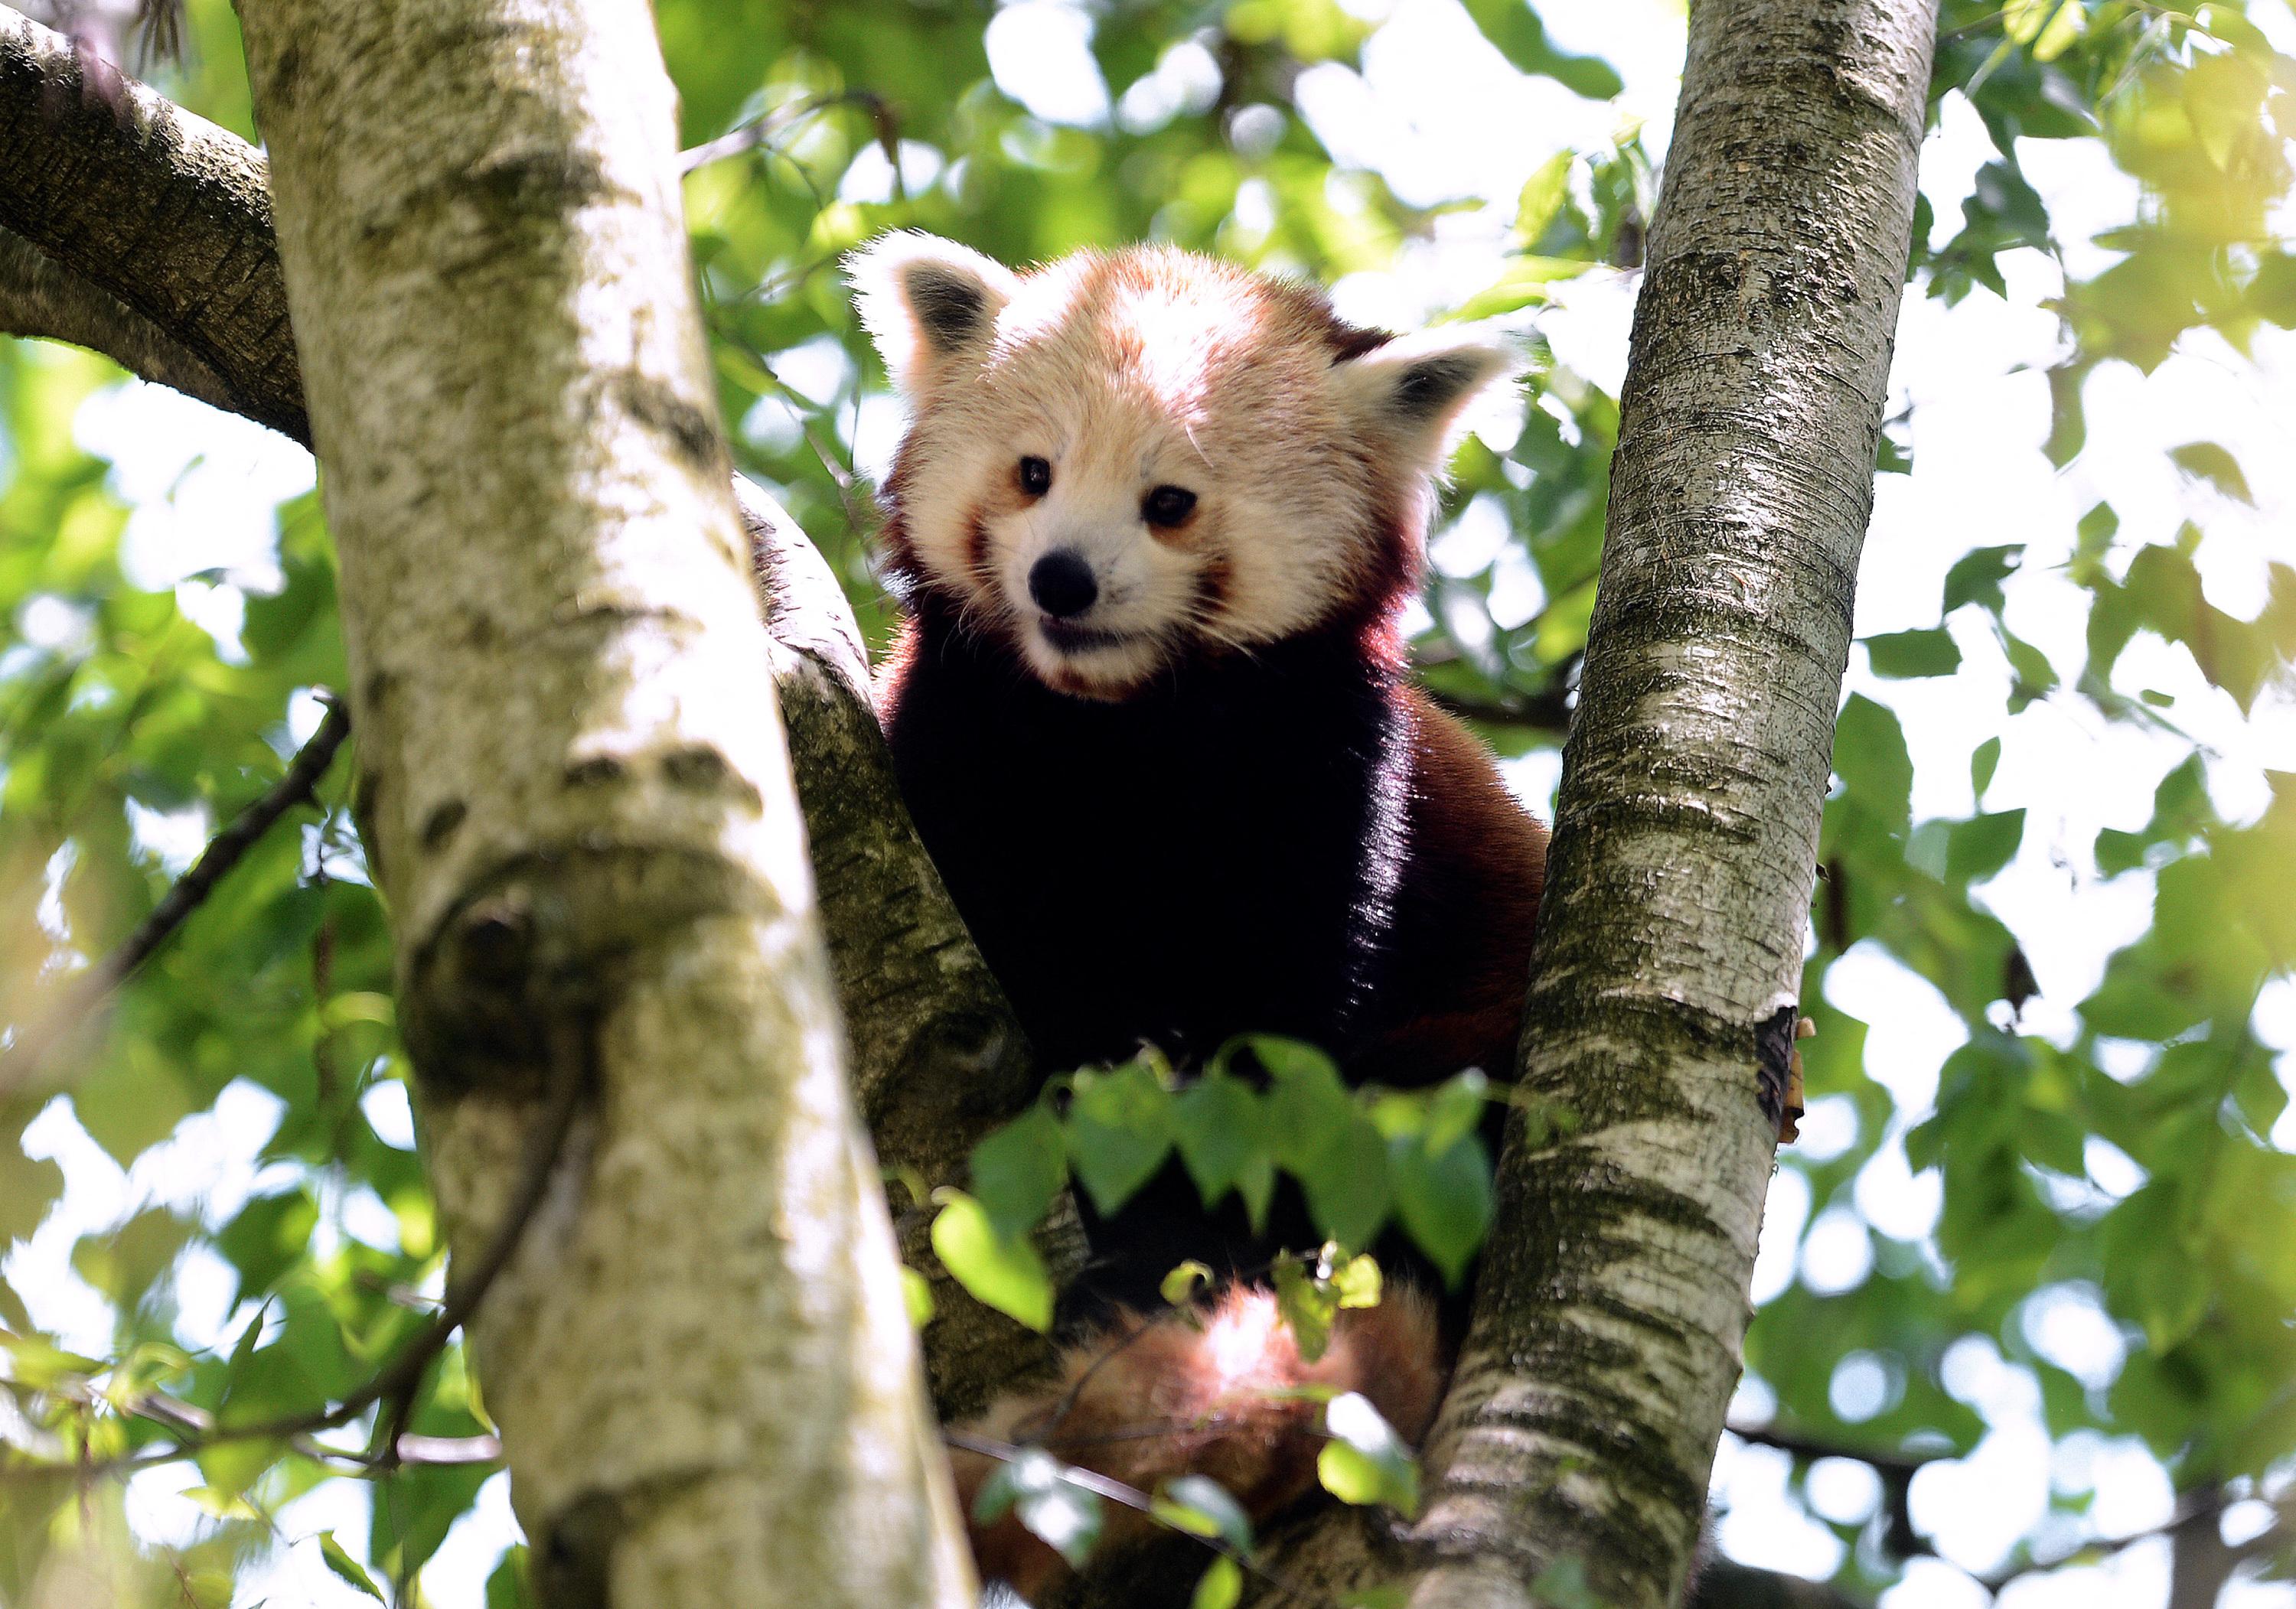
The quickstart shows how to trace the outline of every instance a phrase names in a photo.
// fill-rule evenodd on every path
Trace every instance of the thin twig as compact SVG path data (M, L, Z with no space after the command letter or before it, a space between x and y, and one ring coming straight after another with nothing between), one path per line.
M282 778L220 832L126 940L68 984L64 999L18 1040L0 1061L0 1099L29 1082L52 1050L165 943L262 837L291 808L311 798L348 731L348 715L340 703L328 698L319 728L293 757Z
M492 1237L475 1262L450 1270L446 1302L429 1328L365 1385L323 1418L323 1424L340 1425L373 1403L413 1396L430 1363L475 1311L494 1281L511 1260L549 1188L586 1090L594 1086L596 1046L591 1024L586 1019L561 1018L551 1025L549 1082L537 1130L531 1138L525 1169Z
M1883 1474L1908 1478L1926 1465L1952 1455L1899 1454L1838 1445L1775 1429L1732 1424L1726 1428L1740 1441L1776 1449L1804 1461L1836 1458L1866 1464Z
M708 164L753 150L774 135L812 115L844 104L857 104L868 108L882 143L886 129L893 126L890 107L880 95L864 89L814 98L750 119L726 134L680 153L681 172L689 174ZM897 146L887 153L893 159L898 181Z
M1473 699L1431 689L1428 694L1439 707L1456 717L1488 724L1521 727L1556 733L1567 732L1570 709L1562 692L1553 691L1533 696L1517 696L1499 700Z
M2186 1493L2178 1500L2169 1519L2161 1525L2119 1537L2093 1539L2053 1559L2034 1561L1989 1577L1976 1577L1980 1585L1997 1596L2008 1584L2025 1576L2047 1572L2078 1564L2093 1564L2115 1556L2137 1543L2169 1535L2187 1525L2219 1515L2225 1505L2220 1492L2208 1491ZM2269 1552L2280 1531L2276 1525L2228 1550L2234 1566Z
M521 1175L490 1240L473 1262L451 1270L447 1296L438 1317L368 1381L332 1407L284 1418L243 1425L221 1424L207 1410L161 1393L149 1393L133 1402L129 1411L168 1427L176 1445L86 1465L43 1464L33 1460L0 1466L0 1478L76 1472L88 1476L126 1473L192 1456L207 1446L225 1442L270 1440L288 1442L308 1457L353 1462L375 1472L405 1463L482 1462L499 1456L498 1443L488 1453L477 1445L494 1439L420 1437L404 1430L411 1403L429 1367L474 1312L514 1254L550 1186L585 1091L595 1083L595 1042L587 1020L570 1017L551 1025L549 1082ZM365 1454L311 1442L314 1433L342 1425L378 1402L390 1405L378 1426L378 1439Z
M1062 1483L1074 1486L1148 1515L1156 1524L1212 1551L1285 1596L1312 1605L1335 1606L1331 1600L1314 1596L1252 1560L1249 1555L1220 1536L1207 1536L1170 1523L1156 1514L1153 1499L1140 1489L1084 1467L1062 1462L1057 1477ZM1037 1449L1026 1448L958 1429L944 1428L943 1440L948 1446L1008 1464Z

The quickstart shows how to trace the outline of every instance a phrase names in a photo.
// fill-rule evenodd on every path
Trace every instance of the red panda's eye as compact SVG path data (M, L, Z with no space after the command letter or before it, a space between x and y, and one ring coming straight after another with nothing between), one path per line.
M1177 527L1188 518L1198 502L1194 492L1168 485L1156 487L1148 493L1143 502L1143 518L1151 525L1164 527Z
M1030 496L1041 496L1048 491L1051 484L1052 471L1048 461L1039 457L1030 455L1021 457L1018 468L1018 480L1022 491Z

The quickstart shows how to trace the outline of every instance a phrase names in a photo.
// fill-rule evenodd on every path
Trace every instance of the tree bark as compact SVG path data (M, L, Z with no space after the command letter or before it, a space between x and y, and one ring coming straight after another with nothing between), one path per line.
M1500 1166L1498 1213L1480 1272L1475 1319L1425 1457L1429 1503L1408 1528L1353 1512L1329 1515L1275 1550L1277 1572L1312 1596L1394 1588L1415 1609L1530 1609L1542 1572L1574 1563L1607 1609L1653 1609L1680 1596L1750 1314L1748 1293L1798 995L1817 836L1910 232L1936 19L1935 0L1699 0L1633 333L1599 591L1561 786L1520 1066L1525 1093L1574 1122L1538 1146L1518 1116Z
M271 226L271 205L262 156L242 140L80 52L64 37L0 5L0 224L165 334L223 380L234 410L306 440L302 387ZM76 297L76 316L91 320L98 305ZM143 372L108 341L99 347ZM126 339L141 350L132 323Z
M1576 1114L1576 1131L1541 1148L1513 1125L1469 1342L1429 1450L1431 1500L1412 1537L1443 1560L1412 1596L1416 1606L1529 1605L1541 1570L1575 1557L1601 1602L1621 1609L1671 1603L1685 1578L1727 1401L1742 1370L1749 1287L1796 1011L1819 827L1910 234L1936 19L1935 0L1702 0L1693 8L1679 107L1634 325L1598 596L1560 794L1520 1068L1525 1092Z
M999 987L972 944L899 801L871 705L865 651L842 590L816 549L758 487L735 481L772 640L773 662L849 1047L852 1079L883 1165L931 1185L963 1184L971 1145L1034 1099L1033 1059ZM250 282L278 281L264 158L242 142L130 85L131 116L53 120L50 107L77 107L92 91L69 41L0 7L0 129L28 127L44 162L94 166L133 180L129 194L57 192L51 205L14 198L15 186L37 179L37 164L0 169L0 216L29 219L31 251L0 233L0 331L72 341L103 353L135 373L255 418L309 445L291 331L262 298L204 295L197 249L180 259L162 228L133 257L102 264L103 288L50 255L95 227L76 209L99 201L152 220L200 212L211 167L253 173L254 184L233 186L215 232L237 242ZM900 1218L904 1254L932 1279L937 1315L924 1334L928 1375L944 1418L973 1413L1000 1384L1047 1365L1045 1341L967 1296L930 1257L921 1203ZM1073 1213L1063 1210L1046 1231L1043 1247L1056 1271L1082 1254ZM258 406L268 378L284 374L298 387L291 407ZM199 363L193 339L217 355L216 391L176 360ZM150 141L141 131L176 120L199 137ZM49 154L49 143L103 148L91 159ZM136 306L196 309L146 318Z
M446 0L344 9L315 0L249 0L242 9L256 107L274 154L280 247L340 564L359 764L353 800L396 926L402 1027L417 1065L427 1165L451 1242L464 1258L498 1234L529 1135L578 1075L578 1116L548 1190L472 1327L547 1604L957 1605L974 1590L903 1304L890 1229L846 1086L840 1031L685 257L669 90L646 7L634 0Z
M191 347L92 282L65 268L11 232L0 228L0 331L39 336L108 353L132 372L222 408L231 408L235 399L231 386Z

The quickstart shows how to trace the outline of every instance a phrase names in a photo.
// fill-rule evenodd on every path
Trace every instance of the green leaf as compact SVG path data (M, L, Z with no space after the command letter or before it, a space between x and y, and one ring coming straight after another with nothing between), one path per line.
M99 1235L84 1237L74 1245L70 1260L75 1271L117 1306L133 1311L160 1278L169 1271L196 1231L197 1224L155 1207L135 1214L126 1222Z
M1279 1161L1301 1184L1318 1231L1352 1250L1367 1246L1387 1214L1391 1198L1385 1142L1370 1117L1345 1087L1327 1056L1281 1054L1269 1065L1275 1084L1267 1096L1267 1113Z
M1972 751L1971 764L1972 792L1980 799L1989 787L1997 770L2002 748L2000 737L1997 736L1984 740Z
M1481 1244L1496 1209L1490 1164L1480 1137L1471 1133L1438 1152L1413 1139L1390 1142L1390 1163L1393 1172L1397 1213L1406 1230L1442 1274L1447 1285L1456 1288Z
M1146 1066L1136 1062L1109 1072L1083 1071L1076 1074L1072 1099L1065 1127L1069 1155L1078 1177L1101 1214L1111 1215L1155 1173L1173 1148L1173 1099Z
M1054 1548L1072 1568L1080 1568L1088 1560L1103 1528L1103 1501L1097 1493L1063 1481L1049 1491L1023 1496L1014 1507L1024 1527Z
M1242 1507L1218 1482L1201 1475L1186 1474L1169 1481L1156 1493L1151 1512L1154 1517L1171 1527L1199 1537L1222 1539L1240 1553L1249 1553L1254 1545L1253 1528Z
M2228 449L2214 442L2198 441L2171 449L2169 456L2184 472L2212 486L2226 495L2253 506L2255 499L2236 459Z
M9 1358L11 1380L33 1390L48 1390L68 1381L85 1378L102 1373L106 1366L102 1360L64 1351L40 1335L0 1332L0 1352Z
M25 1157L9 1138L0 1138L0 1246L31 1237L63 1189L63 1171L53 1159Z
M2120 530L2119 514L2110 504L2101 502L2092 506L2078 523L2076 550L2069 569L2074 582L2094 589L2099 582L2109 578L2103 563Z
M1368 1254L1357 1254L1334 1267L1327 1278L1330 1287L1339 1309L1368 1309L1380 1305L1384 1280L1376 1261Z
M1096 1494L1067 1480L1068 1467L1040 1448L1024 1448L994 1471L975 1499L972 1517L976 1524L988 1526L1011 1511L1028 1530L1055 1549L1072 1567L1080 1567L1089 1556L1103 1526L1101 1501Z
M1521 254L1507 258L1498 278L1459 306L1458 316L1468 321L1492 318L1551 299L1554 284L1582 275L1596 265L1588 260Z
M1043 1262L1028 1240L1000 1237L981 1205L964 1193L945 1186L932 1194L940 1209L930 1231L934 1252L955 1279L975 1298L1040 1334L1050 1330L1055 1295Z
M1328 1348L1332 1329L1338 1310L1338 1300L1328 1286L1315 1278L1311 1265L1299 1257L1285 1257L1275 1262L1272 1272L1279 1315L1292 1332L1302 1359L1310 1364L1321 1359Z
M1265 1168L1271 1160L1261 1140L1265 1122L1261 1096L1243 1081L1217 1067L1182 1090L1171 1103L1172 1130L1182 1161L1207 1207L1216 1205L1231 1190L1240 1187L1255 1159Z
M1021 1116L991 1131L974 1147L968 1162L972 1191L1000 1237L1012 1240L1025 1237L1040 1223L1068 1177L1066 1146L1060 1122L1049 1108L1039 1103Z
M1234 1609L1242 1598L1242 1574L1235 1561L1221 1556L1212 1563L1199 1580L1191 1597L1189 1609Z
M196 1450L193 1457L206 1486L217 1493L234 1499L246 1492L284 1454L284 1443L268 1439L234 1438L208 1442Z
M1431 1101L1423 1141L1430 1154L1440 1154L1477 1131L1493 1102L1489 1078L1479 1069L1468 1068L1439 1086Z
M2019 45L2029 45L2042 30L2050 17L2053 0L2008 0L2001 13L2005 37Z
M2086 19L2080 0L2062 0L2054 15L2031 44L2030 53L2037 62L2049 62L2061 55L2084 30Z
M2182 1217L2184 1195L2175 1180L2157 1178L2116 1205L2099 1224L2104 1286L2112 1310L2135 1318L2144 1327L2149 1346L2162 1353L2194 1333L2208 1312L2211 1285L2205 1264L2194 1257Z
M1909 822L1913 766L1897 716L1890 710L1862 695L1852 695L1844 704L1836 731L1833 769L1841 777L1847 796L1864 804L1894 831L1903 831Z
M216 1250L239 1272L238 1296L244 1297L268 1295L283 1276L308 1254L310 1237L318 1221L318 1204L308 1189L299 1188L276 1195L253 1197L215 1237Z
M80 1081L71 1096L74 1115L111 1156L126 1167L145 1149L171 1134L178 1122L199 1107L185 1078L160 1060L149 1046L129 1045L116 1052L110 1060Z
M1524 0L1465 0L1466 9L1482 34L1517 69L1529 75L1551 77L1586 99L1611 100L1620 94L1624 85L1615 70L1599 58L1569 55L1555 49L1547 40L1544 24Z
M2015 854L2022 837L2026 813L2021 809L1977 816L1950 827L1947 856L1948 879L1956 884L1983 881L2001 870Z
M1517 241L1527 250L1535 249L1568 197L1570 175L1574 154L1567 150L1557 152L1536 170L1520 192L1514 229Z
M531 1600L527 1589L528 1548L521 1542L506 1550L500 1563L488 1578L485 1592L485 1609L531 1609Z
M1333 1399L1325 1408L1325 1428L1330 1439L1318 1455L1317 1475L1324 1489L1351 1506L1388 1506L1407 1517L1415 1517L1419 1505L1419 1472L1415 1457L1367 1398L1357 1393L1346 1393Z
M1870 637L1865 640L1874 674L1888 678L1912 678L1949 675L1960 666L1961 654L1948 632L1940 627Z
M1168 1305L1176 1307L1188 1304L1198 1291L1208 1286L1214 1277L1212 1270L1206 1263L1192 1259L1181 1262L1168 1270L1160 1284L1160 1296Z
M1948 614L1966 604L1977 603L1997 614L2005 603L2002 584L2020 568L2025 552L2022 544L1975 549L1952 565L1944 582L1941 613Z
M930 1281L920 1271L904 1265L901 1270L905 1309L913 1327L921 1330L934 1318L935 1309Z
M318 1532L322 1557L331 1572L353 1588L373 1598L379 1603L385 1602L383 1595L364 1568L348 1555L336 1540L332 1530Z
M1997 633L2015 678L2015 685L2009 701L2013 715L2054 689L2058 681L2053 666L2040 649L2004 629Z

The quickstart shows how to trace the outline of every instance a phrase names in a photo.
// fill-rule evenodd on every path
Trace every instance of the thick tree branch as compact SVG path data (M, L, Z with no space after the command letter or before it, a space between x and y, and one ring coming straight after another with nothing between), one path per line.
M1680 105L1637 306L1599 593L1568 748L1523 1043L1524 1085L1581 1116L1576 1134L1534 1149L1517 1123L1500 1172L1501 1206L1479 1286L1475 1324L1430 1450L1433 1499L1413 1535L1446 1560L1417 1589L1418 1605L1524 1604L1542 1567L1576 1556L1606 1604L1657 1606L1680 1591L1749 1316L1746 1293L1779 1117L1760 1098L1785 1078L1855 577L1871 504L1874 446L1906 259L1936 11L1934 0L1705 0L1693 11Z
M0 6L0 225L118 302L205 367L225 387L226 404L299 440L308 440L301 385L272 228L264 160L248 143L133 80L118 79L59 34ZM150 331L132 322L95 345L142 374L148 371L131 358L151 355ZM98 316L102 304L74 295L83 317Z
M214 369L188 347L92 282L65 268L11 232L0 228L0 333L49 339L102 352L130 371L225 409L234 405L232 392Z

